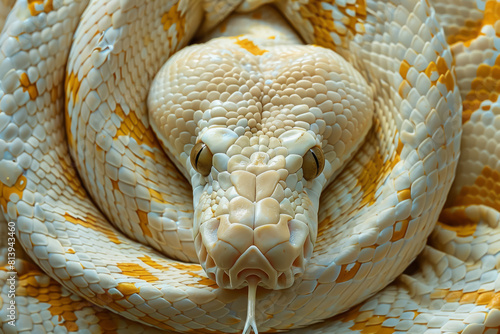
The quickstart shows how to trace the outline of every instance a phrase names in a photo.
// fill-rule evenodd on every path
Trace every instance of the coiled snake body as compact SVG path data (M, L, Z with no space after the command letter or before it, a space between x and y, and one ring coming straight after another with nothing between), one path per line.
M15 229L17 284L15 328L9 324L9 238L0 241L6 261L0 274L3 306L1 314L3 332L241 332L255 300L255 314L247 323L263 331L291 329L296 332L429 332L490 333L500 326L498 238L500 166L497 51L500 7L495 1L391 1L274 1L276 11L257 2L183 1L17 1L7 17L0 38L0 197L3 234ZM215 28L206 38L227 36L180 51L194 36ZM281 27L282 14L299 34ZM234 10L243 13L215 26ZM294 46L302 38L309 46Z

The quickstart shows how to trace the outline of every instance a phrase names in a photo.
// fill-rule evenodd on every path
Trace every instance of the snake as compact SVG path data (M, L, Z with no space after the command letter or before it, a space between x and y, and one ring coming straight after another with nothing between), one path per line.
M263 332L318 333L494 333L500 326L500 197L500 109L497 100L500 89L500 4L495 1L441 0L349 0L327 1L303 0L144 0L1 0L0 7L0 166L1 330L6 333L238 333Z

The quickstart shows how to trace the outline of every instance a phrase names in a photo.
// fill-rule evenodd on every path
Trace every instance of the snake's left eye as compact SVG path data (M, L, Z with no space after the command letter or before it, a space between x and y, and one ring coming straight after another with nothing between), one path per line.
M324 155L320 147L315 146L308 151L303 157L303 163L302 167L303 171L303 177L307 180L312 180L320 175L323 170L325 164L325 160Z
M204 176L208 176L210 173L212 165L212 161L213 155L209 148L203 143L199 141L192 149L190 155L190 160L191 164L195 170Z

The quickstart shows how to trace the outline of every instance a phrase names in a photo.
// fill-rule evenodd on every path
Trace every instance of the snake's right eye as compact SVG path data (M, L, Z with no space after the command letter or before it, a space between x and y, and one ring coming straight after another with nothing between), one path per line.
M312 180L320 175L325 165L325 158L322 149L316 146L307 151L303 158L303 176L307 181Z
M212 165L212 161L213 155L209 148L203 143L199 141L192 149L190 155L190 160L191 164L195 170L204 176L208 176L210 173Z

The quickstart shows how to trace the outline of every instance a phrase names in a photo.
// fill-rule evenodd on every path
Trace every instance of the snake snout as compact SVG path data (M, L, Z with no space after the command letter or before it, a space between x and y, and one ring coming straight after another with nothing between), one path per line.
M195 237L199 258L209 277L217 282L220 287L233 289L242 288L251 281L270 289L282 289L290 287L297 276L303 273L307 260L311 256L315 237L315 229L310 227L316 224L316 213L308 196L305 192L294 194L288 185L292 185L287 172L270 169L258 170L258 163L247 165L246 170L238 170L230 172L231 185L219 201L213 216L205 220L200 217L199 233ZM255 155L255 159L264 157L260 166L267 162L263 154ZM298 207L297 212L292 206L292 202ZM208 194L199 198L209 198ZM284 193L290 193L289 197Z

